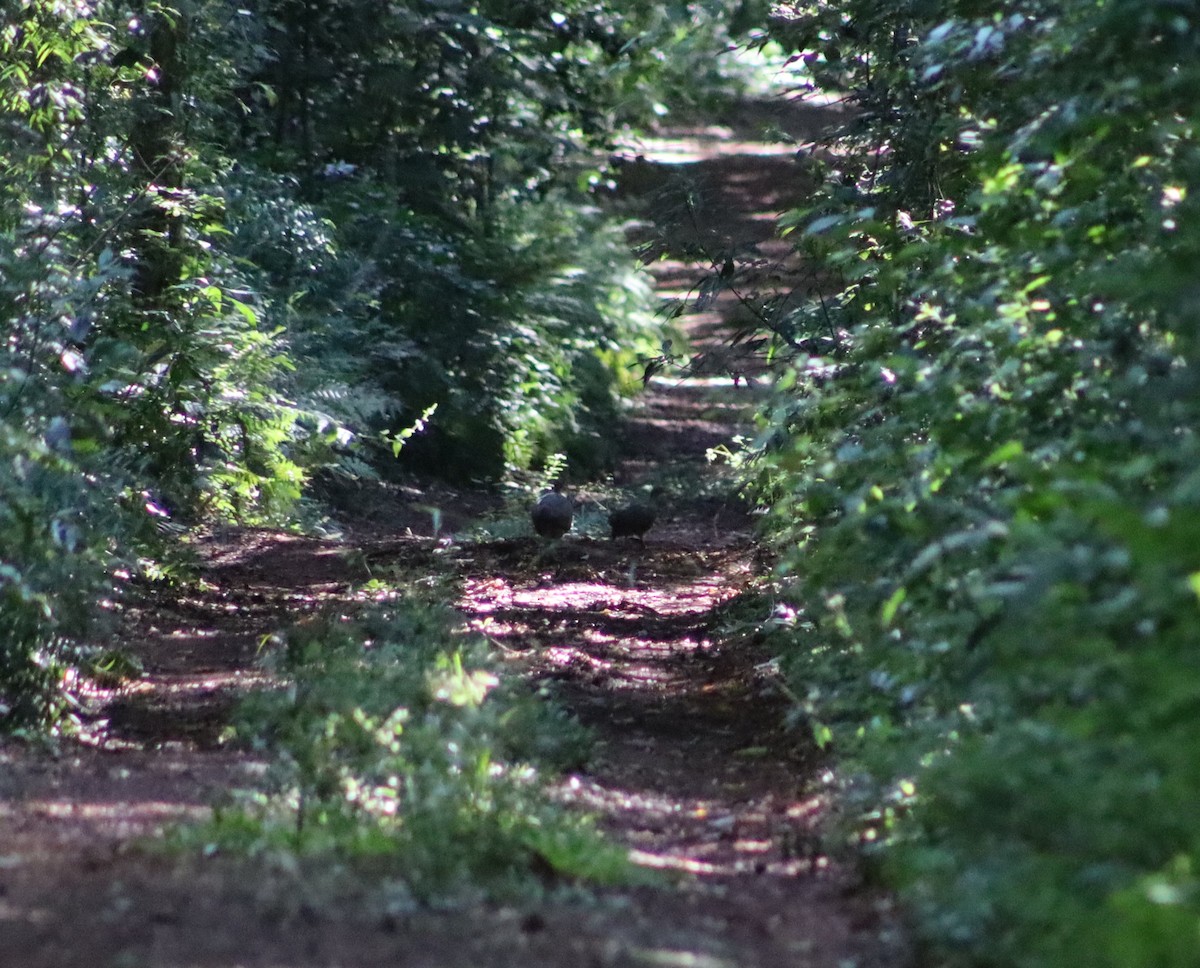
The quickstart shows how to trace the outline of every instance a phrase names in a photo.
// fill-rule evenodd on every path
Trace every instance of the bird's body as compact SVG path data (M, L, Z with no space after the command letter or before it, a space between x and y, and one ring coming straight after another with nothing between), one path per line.
M609 519L612 538L633 537L644 544L644 535L654 524L656 517L655 508L650 504L643 502L636 502L612 512Z
M534 529L538 535L550 538L559 538L571 529L573 517L573 505L571 499L557 491L551 491L541 497L530 512Z

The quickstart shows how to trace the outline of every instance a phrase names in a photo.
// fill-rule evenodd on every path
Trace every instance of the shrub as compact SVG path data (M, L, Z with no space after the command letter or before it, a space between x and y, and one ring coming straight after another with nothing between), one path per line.
M794 360L749 469L770 501L792 614L778 641L802 712L821 740L838 744L857 841L914 905L924 937L953 964L1188 964L1196 927L1194 803L1200 778L1185 752L1195 740L1196 651L1197 497L1195 289L1178 274L1200 239L1191 223L1196 147L1184 87L1195 80L1196 26L1167 5L1019 3L994 16L969 3L815 6L780 24L816 81L852 89L858 107L812 207L787 217L826 291L774 325L774 335Z
M533 763L575 765L587 747L583 729L540 700L501 682L478 644L452 634L446 614L426 604L402 600L352 622L314 618L272 641L265 661L285 684L247 701L237 734L272 756L271 788L217 810L211 824L188 835L187 841L238 852L280 851L360 862L370 858L421 900L451 896L474 886L501 892L528 889L547 873L565 880L608 881L629 876L623 852L605 845L584 819L550 804Z

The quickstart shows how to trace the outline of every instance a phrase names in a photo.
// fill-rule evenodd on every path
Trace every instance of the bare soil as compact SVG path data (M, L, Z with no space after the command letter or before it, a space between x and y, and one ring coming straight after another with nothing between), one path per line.
M450 538L500 508L498 497L424 482L365 495L337 540L250 529L222 529L198 542L203 582L196 592L145 602L125 614L119 641L144 661L146 676L118 690L95 692L84 737L47 749L9 741L0 746L0 965L27 968L250 968L364 966L634 966L866 968L910 962L890 902L825 853L818 833L829 809L822 760L803 733L785 728L786 705L753 638L727 636L728 610L764 568L750 513L717 479L705 453L745 428L766 372L752 345L730 348L727 336L755 301L726 293L684 319L693 366L652 380L623 427L624 457L611 486L665 483L670 494L644 544L574 534L550 547L529 538L479 543ZM584 769L561 780L560 796L599 816L605 829L641 864L666 873L663 886L607 889L516 904L482 903L443 910L394 909L375 892L332 871L180 856L145 848L169 824L205 816L225 790L253 785L265 765L252 753L223 745L222 731L239 696L262 681L254 661L261 637L333 604L352 606L365 580L382 567L457 576L467 623L492 641L516 674L553 684L557 697L598 734L597 752ZM790 128L799 141L822 119L775 106L733 117L730 127L669 132L628 149L629 167L616 201L641 220L631 231L667 299L694 294L701 279L733 255L745 295L793 285L803 272L772 234L771 214L802 200L806 178L789 148L757 137L763 127ZM585 508L604 499L583 487L575 495ZM430 506L443 510L440 533L434 534Z

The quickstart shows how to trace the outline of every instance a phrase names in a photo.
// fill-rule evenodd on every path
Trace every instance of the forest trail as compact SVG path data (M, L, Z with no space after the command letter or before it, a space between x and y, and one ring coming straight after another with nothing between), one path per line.
M725 336L760 293L781 282L789 247L772 239L772 213L798 201L803 182L789 147L745 136L766 124L804 128L813 118L767 113L743 120L746 128L674 131L630 149L620 203L645 214L633 233L665 299L697 298L705 279L731 258L746 285L702 301L705 311L680 318L693 347L688 372L653 377L629 419L616 488L661 487L659 520L643 544L600 537L587 523L610 492L578 491L580 531L546 550L530 539L448 543L431 539L427 506L442 508L451 532L496 509L494 500L430 486L404 493L337 541L239 529L212 535L202 548L205 593L144 608L121 633L147 666L144 680L108 697L95 731L54 756L13 744L0 745L0 964L41 968L431 966L766 968L896 968L906 962L889 906L824 854L814 831L827 810L820 759L802 735L783 729L784 702L752 641L717 644L730 605L762 568L748 511L732 498L706 453L746 428L761 367L750 345L731 349ZM253 661L261 637L319 603L351 603L370 566L398 562L410 573L450 570L461 581L463 609L472 628L490 639L515 671L544 683L597 735L597 749L586 769L564 779L560 795L599 816L602 827L661 877L655 885L601 889L586 897L392 914L356 897L329 898L278 871L254 871L225 860L192 864L127 848L166 823L205 815L215 793L251 782L262 766L251 753L223 748L219 737L235 699L260 676Z

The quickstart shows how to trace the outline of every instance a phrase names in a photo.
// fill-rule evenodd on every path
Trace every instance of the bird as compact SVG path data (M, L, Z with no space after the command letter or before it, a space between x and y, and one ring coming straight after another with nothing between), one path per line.
M633 537L644 545L644 535L654 524L656 517L656 509L652 504L644 501L636 501L611 513L609 520L612 538Z
M531 510L531 517L534 529L539 536L550 538L559 538L571 529L573 517L573 505L571 499L555 489L542 495Z

